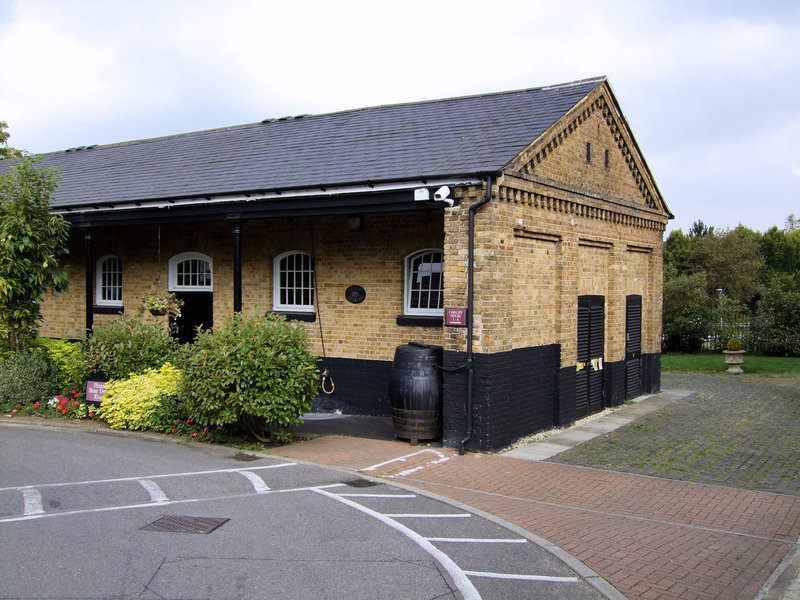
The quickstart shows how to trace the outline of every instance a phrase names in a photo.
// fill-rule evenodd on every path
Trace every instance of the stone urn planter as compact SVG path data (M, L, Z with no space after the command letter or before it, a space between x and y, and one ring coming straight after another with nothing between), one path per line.
M728 341L726 350L722 350L725 357L726 363L729 367L726 373L735 374L739 374L743 373L741 366L745 352L742 348L741 342L737 338L733 338Z
M741 368L745 352L744 350L733 351L731 350L723 350L723 355L724 353L726 363L729 367L726 372L732 374L740 374L744 372Z

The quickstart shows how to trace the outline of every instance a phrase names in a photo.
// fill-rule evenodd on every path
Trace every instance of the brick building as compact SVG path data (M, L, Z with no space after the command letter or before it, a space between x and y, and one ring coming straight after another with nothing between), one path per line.
M388 389L394 349L413 340L444 347L444 443L482 449L498 448L528 434L660 388L662 236L670 215L605 77L543 88L272 120L243 126L102 146L91 146L43 155L43 166L61 166L63 179L51 207L71 222L71 292L45 300L43 335L78 339L94 324L134 310L143 294L153 283L177 292L186 302L178 328L186 339L196 324L209 326L236 311L278 312L305 323L315 352L324 357L337 386L331 395L320 395L315 408L365 414L389 414ZM447 324L444 311L459 308L457 327Z

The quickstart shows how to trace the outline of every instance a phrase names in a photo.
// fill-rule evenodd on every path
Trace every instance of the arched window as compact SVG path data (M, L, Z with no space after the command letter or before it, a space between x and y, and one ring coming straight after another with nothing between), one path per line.
M405 292L404 313L410 315L422 315L443 316L443 266L443 251L439 249L424 249L408 255L405 259Z
M111 255L105 255L97 261L96 274L96 304L99 306L122 306L123 302L123 292L122 263L118 256Z
M274 259L273 270L273 310L280 311L314 312L314 270L313 259L309 254L299 251L289 251L281 254Z
M212 266L212 259L204 254L193 252L184 252L174 256L169 260L168 291L201 291L206 292L213 291Z

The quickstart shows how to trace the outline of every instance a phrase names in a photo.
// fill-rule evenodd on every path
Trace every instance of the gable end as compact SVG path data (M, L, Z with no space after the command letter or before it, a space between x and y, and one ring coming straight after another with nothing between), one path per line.
M602 195L636 202L648 209L671 216L654 182L625 120L606 83L595 89L578 105L512 161L504 171L508 174L535 181L552 181L565 184L576 191L585 191L597 194L600 188ZM624 169L624 192L613 187L593 187L583 170L593 161L594 167L607 170ZM604 124L603 138L610 142L597 149L591 146L594 135L585 135L592 122ZM563 166L554 165L560 159ZM608 154L602 154L603 149L608 150Z

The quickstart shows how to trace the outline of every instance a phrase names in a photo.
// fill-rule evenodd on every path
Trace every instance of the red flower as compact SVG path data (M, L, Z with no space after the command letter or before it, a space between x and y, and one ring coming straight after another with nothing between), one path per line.
M193 437L197 437L198 433L196 432L192 434Z

